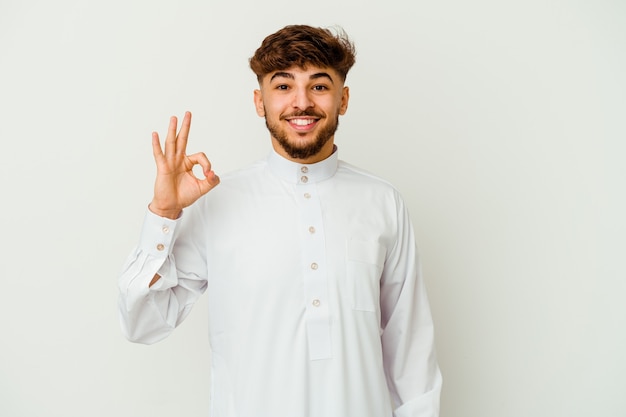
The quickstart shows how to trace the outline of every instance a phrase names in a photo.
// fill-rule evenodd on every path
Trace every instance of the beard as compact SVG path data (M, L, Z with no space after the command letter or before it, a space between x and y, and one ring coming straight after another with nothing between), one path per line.
M337 114L333 122L322 128L311 142L306 143L302 142L293 142L289 140L287 133L276 124L270 123L266 117L266 125L271 135L292 159L306 159L316 155L321 151L324 146L333 136L338 128L339 120L339 115ZM299 116L319 116L306 111L295 114L288 115L288 117Z

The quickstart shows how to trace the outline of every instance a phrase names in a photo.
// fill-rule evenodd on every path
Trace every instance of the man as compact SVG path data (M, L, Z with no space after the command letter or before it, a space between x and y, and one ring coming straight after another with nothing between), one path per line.
M416 252L413 231L404 202L391 185L338 159L334 138L339 116L347 111L350 90L343 84L354 61L354 47L345 34L307 26L288 26L266 38L249 62L259 81L259 89L254 91L255 112L266 120L273 148L267 159L218 179L204 153L185 155L191 117L187 112L178 133L176 117L171 119L163 151L157 134L153 132L153 150L157 168L154 196L147 212L139 245L131 255L119 280L122 332L132 341L151 344L167 336L189 313L195 301L206 290L208 294L210 343L212 350L211 417L422 417L438 415L441 378L434 351L433 326ZM196 178L192 166L201 165L205 178Z

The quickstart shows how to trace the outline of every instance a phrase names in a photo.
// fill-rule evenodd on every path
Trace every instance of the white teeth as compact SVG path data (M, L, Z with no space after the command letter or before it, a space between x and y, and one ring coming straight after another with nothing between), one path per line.
M291 119L290 122L299 126L305 126L314 123L315 120L311 119Z

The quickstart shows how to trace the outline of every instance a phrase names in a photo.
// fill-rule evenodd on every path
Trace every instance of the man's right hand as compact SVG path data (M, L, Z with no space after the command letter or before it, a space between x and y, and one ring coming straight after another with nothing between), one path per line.
M177 135L177 120L176 116L171 117L163 152L157 131L152 133L152 141L153 153L157 168L157 175L154 190L154 196L149 208L152 212L160 216L175 219L179 217L183 208L187 207L219 184L219 178L211 169L211 163L203 152L190 155L186 155L186 149L191 121L191 113L186 111L180 130ZM192 170L195 165L201 165L205 178L201 179L195 176Z

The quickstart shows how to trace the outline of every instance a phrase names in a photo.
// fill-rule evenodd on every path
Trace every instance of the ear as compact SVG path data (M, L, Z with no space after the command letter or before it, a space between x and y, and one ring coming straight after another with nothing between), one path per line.
M254 91L254 102L256 111L258 116L260 117L264 117L265 115L264 102L263 104L262 94L261 90L257 89L255 90Z
M342 94L340 107L339 112L340 115L344 115L346 112L348 107L349 97L349 87L345 86L342 90Z

